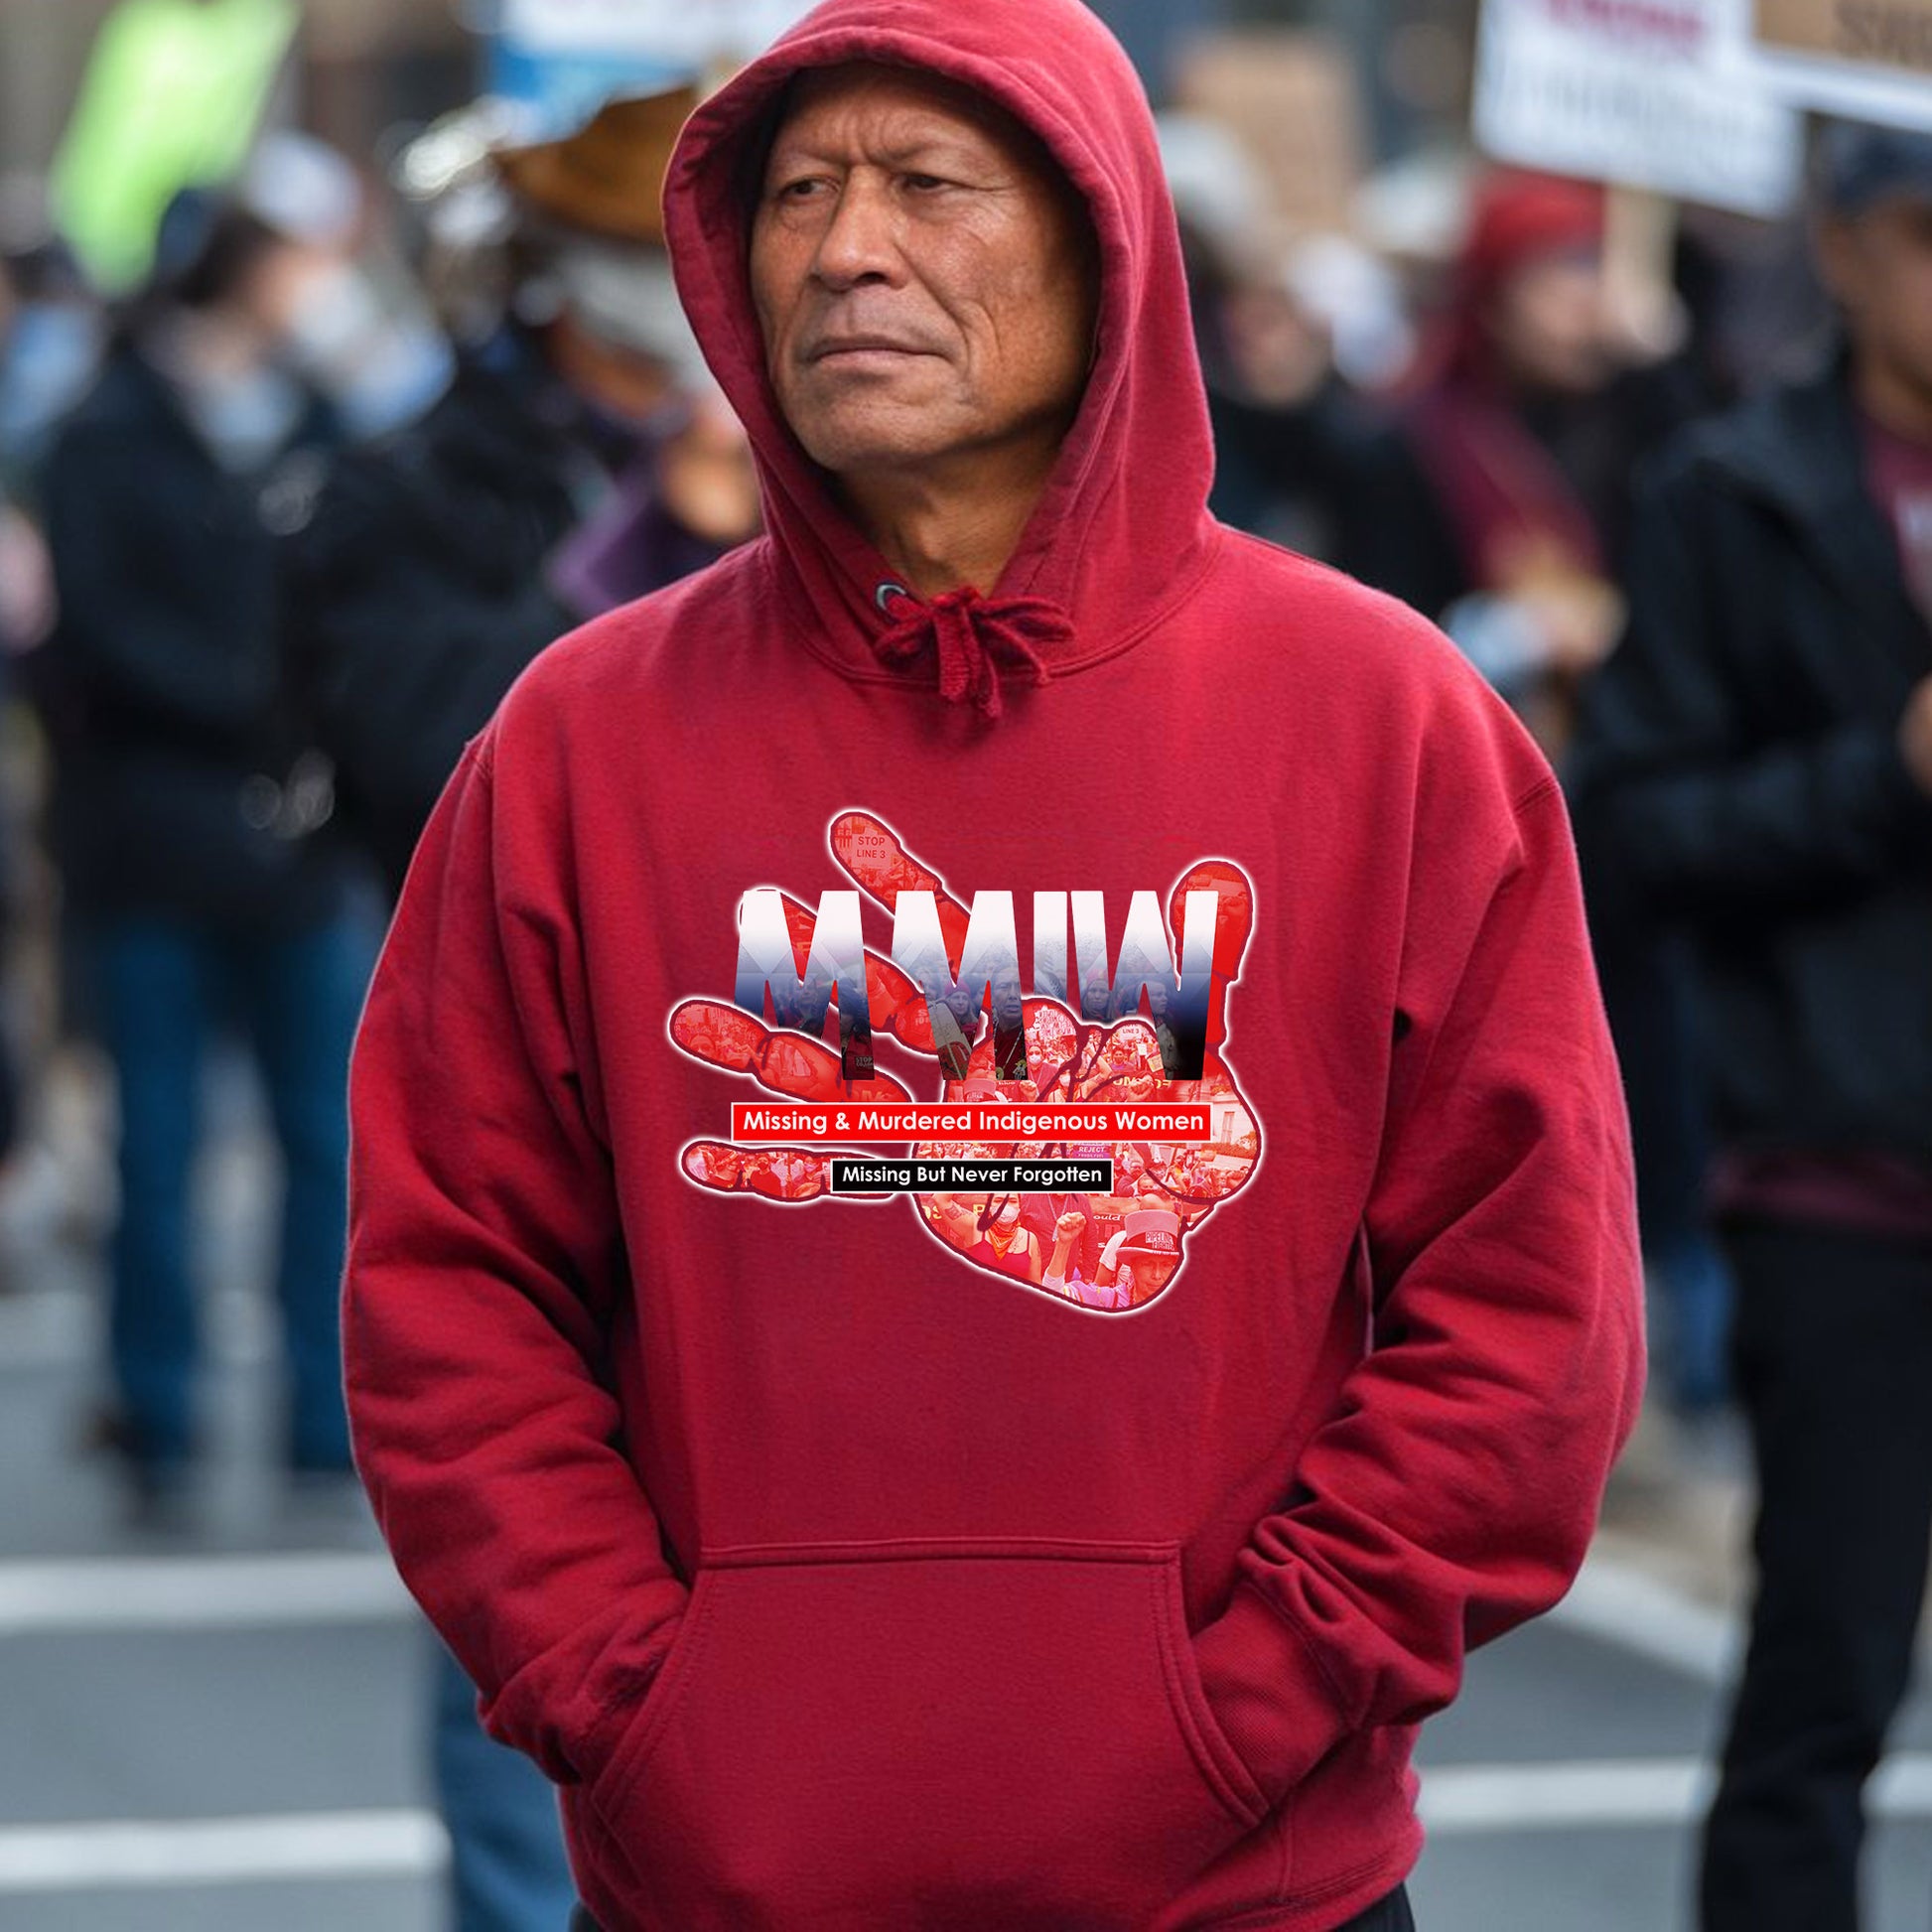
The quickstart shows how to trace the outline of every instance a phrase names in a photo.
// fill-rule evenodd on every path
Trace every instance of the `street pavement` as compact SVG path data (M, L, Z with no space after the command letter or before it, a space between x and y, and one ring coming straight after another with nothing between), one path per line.
M211 1143L199 1179L214 1459L199 1525L186 1541L162 1542L121 1529L107 1474L74 1451L75 1427L98 1382L101 1272L89 1247L50 1240L14 1261L0 1318L0 1932L447 1932L445 1842L428 1777L430 1639L359 1508L319 1506L292 1518L265 1472L275 1330L263 1281L276 1183L253 1088L238 1062L222 1060L210 1076ZM1471 1658L1461 1699L1427 1727L1422 1762L1431 1843L1411 1885L1422 1932L1688 1932L1694 1830L1735 1648L1745 1511L1734 1439L1685 1441L1652 1416L1613 1487L1592 1561L1560 1610ZM1866 1932L1925 1932L1932 1923L1932 1703L1915 1699L1874 1795Z

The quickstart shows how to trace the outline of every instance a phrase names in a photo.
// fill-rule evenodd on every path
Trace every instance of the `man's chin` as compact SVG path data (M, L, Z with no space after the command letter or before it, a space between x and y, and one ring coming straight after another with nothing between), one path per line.
M918 470L945 459L972 439L947 433L929 408L894 412L890 417L822 424L809 439L801 438L816 462L841 478L854 480Z

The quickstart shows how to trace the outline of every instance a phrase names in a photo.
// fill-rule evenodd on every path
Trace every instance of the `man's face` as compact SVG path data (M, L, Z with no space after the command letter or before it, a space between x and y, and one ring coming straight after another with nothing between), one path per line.
M1897 380L1932 400L1932 198L1902 195L1884 200L1856 216L1829 219L1820 231L1820 256L1825 278L1843 308L1859 351L1883 363Z
M1135 1281L1144 1297L1150 1299L1166 1287L1178 1265L1178 1254L1147 1252L1136 1253L1132 1260Z
M1488 318L1491 337L1511 374L1534 387L1565 393L1588 393L1601 386L1611 372L1606 346L1601 259L1596 250L1582 249L1542 255L1517 268L1498 292Z
M1091 229L1078 198L1030 134L989 102L938 76L863 64L811 73L799 80L771 150L752 230L751 277L771 376L783 413L809 455L838 476L919 469L984 450L1057 446L1075 414L1091 360L1098 281Z

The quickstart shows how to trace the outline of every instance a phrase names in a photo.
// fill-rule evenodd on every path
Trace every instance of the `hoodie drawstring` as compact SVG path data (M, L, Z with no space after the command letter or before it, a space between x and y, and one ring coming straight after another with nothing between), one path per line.
M1047 683L1050 673L1041 648L1070 641L1075 631L1070 618L1060 606L1046 599L1024 597L987 600L973 587L950 591L922 605L897 585L881 585L877 599L882 609L895 616L899 605L911 606L873 644L881 660L893 663L916 656L930 643L937 648L939 694L948 702L957 703L972 697L984 717L997 720L1003 713L999 656L1034 666L1035 684Z

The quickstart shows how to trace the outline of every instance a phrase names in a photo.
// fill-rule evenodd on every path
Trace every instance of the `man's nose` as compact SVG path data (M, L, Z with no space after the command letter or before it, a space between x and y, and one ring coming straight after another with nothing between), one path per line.
M814 274L831 289L844 289L870 278L896 279L902 267L897 236L897 222L889 184L871 177L869 171L854 171L843 185L813 261Z

